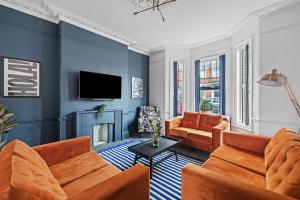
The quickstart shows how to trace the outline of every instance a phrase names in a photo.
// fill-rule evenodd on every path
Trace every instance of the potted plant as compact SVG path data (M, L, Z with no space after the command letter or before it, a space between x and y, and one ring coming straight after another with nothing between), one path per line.
M96 114L98 118L101 118L105 110L106 106L105 104L101 104L101 105L95 107L96 112L97 110Z
M204 112L211 111L213 107L213 106L210 100L206 99L203 99L200 106L200 110Z
M4 104L0 104L0 149L2 148L7 141L7 136L10 130L14 128L17 124L15 120L11 120L14 115L14 114L9 112L7 108Z
M162 126L161 128L161 125L160 120L158 118L154 118L150 120L149 121L150 125L153 132L153 147L159 147L159 140Z

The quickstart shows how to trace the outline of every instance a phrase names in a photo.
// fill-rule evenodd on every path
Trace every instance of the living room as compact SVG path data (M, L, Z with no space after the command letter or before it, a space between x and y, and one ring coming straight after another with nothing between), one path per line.
M1 85L0 108L0 199L131 199L300 199L300 99L298 56L300 49L300 0L243 0L217 1L193 0L189 1L175 0L85 1L75 0L0 0L0 46L1 68L0 77Z

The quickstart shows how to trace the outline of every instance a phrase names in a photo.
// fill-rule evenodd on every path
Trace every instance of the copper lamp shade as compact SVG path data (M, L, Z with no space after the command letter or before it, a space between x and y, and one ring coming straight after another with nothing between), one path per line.
M261 76L257 81L259 84L267 86L280 87L285 85L287 80L286 76L284 74L280 73L279 74L277 69L272 69L271 73L267 74Z
M281 73L280 72L279 74L277 69L272 69L271 73L263 75L257 80L257 83L262 85L275 87L279 87L283 86L287 92L288 95L300 119L300 105L297 100L291 87L285 75ZM298 134L300 135L300 128Z

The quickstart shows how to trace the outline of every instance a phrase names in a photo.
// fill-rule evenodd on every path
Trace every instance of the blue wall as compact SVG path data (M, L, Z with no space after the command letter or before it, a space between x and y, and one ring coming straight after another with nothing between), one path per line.
M10 139L16 138L21 139L31 145L50 142L55 140L73 137L75 128L73 112L92 109L99 104L106 104L108 109L123 109L123 133L125 138L128 134L128 126L131 131L136 131L136 113L138 105L148 105L148 83L149 57L144 55L129 51L127 46L117 42L85 30L65 22L61 22L57 25L35 17L1 6L0 7L0 56L4 56L30 60L35 60L42 63L42 98L4 98L0 97L0 103L7 104L11 111L16 114L16 118L19 124L17 128L13 130ZM111 74L122 76L122 99L118 100L104 101L91 101L78 99L78 74L80 70ZM145 94L143 99L131 99L131 76L143 77L144 81ZM1 75L1 86L2 84L2 73Z
M128 89L129 93L128 110L128 123L127 127L128 127L130 133L136 133L137 131L138 106L143 105L149 105L149 73L149 57L132 51L129 51L128 60ZM144 88L144 98L140 99L132 99L131 96L131 85L132 77L138 77L143 78Z
M11 57L37 61L42 63L42 79L41 98L4 98L0 97L0 103L6 104L12 112L16 113L16 118L18 122L18 126L12 132L9 136L9 139L17 138L21 139L31 145L57 140L58 136L58 117L59 109L58 102L59 86L55 78L59 72L58 69L58 59L57 55L58 50L57 39L57 25L7 8L3 6L0 6L0 57ZM0 75L1 87L3 79L2 69Z

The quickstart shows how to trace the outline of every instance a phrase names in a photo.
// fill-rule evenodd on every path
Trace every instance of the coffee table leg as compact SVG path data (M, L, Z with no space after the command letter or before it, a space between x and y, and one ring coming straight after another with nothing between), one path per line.
M135 165L137 161L138 157L138 155L136 153L133 165Z
M176 161L178 161L177 149L175 148L174 154L175 152Z
M151 157L150 159L150 178L152 178L153 165L153 161Z

